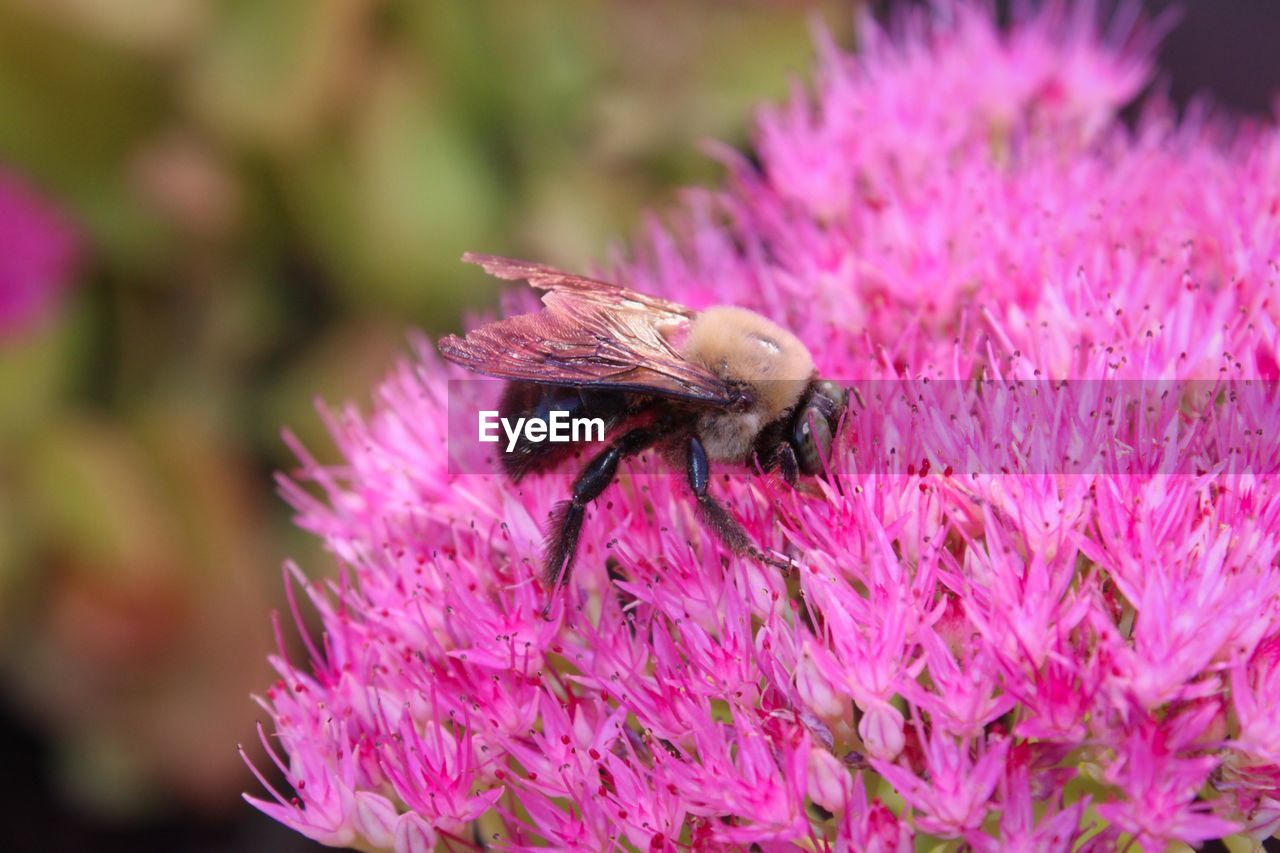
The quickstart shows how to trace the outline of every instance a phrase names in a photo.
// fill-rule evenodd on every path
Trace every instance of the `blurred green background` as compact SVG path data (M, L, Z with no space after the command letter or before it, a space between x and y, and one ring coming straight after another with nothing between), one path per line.
M457 260L464 250L500 252L581 268L641 225L643 211L671 205L678 186L715 183L721 169L698 148L709 137L743 147L755 104L780 98L812 65L811 25L820 19L846 37L854 20L849 2L560 2L453 0L0 0L0 176L53 218L52 228L77 247L46 264L44 307L0 331L0 734L6 754L6 849L260 849L269 828L227 829L258 818L237 796L253 787L234 746L256 742L251 694L271 681L264 658L274 647L268 612L281 604L280 563L291 554L313 573L332 567L308 537L294 530L270 478L293 463L278 434L288 424L325 459L334 458L311 401L367 401L371 387L402 352L407 329L453 330L464 310L492 305L494 284ZM25 258L39 228L0 204L0 253ZM270 848L303 841L273 834Z

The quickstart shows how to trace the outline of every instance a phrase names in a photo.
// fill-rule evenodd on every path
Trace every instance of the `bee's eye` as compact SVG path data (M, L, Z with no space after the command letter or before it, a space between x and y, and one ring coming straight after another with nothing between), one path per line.
M808 406L803 410L794 427L792 440L801 472L808 475L814 475L822 472L825 460L830 456L833 438L832 428L825 414L817 406Z

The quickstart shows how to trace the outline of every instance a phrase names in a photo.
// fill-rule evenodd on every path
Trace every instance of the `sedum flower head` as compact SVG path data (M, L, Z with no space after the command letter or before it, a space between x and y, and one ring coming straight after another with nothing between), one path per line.
M1150 34L1120 13L1101 26L1090 5L1049 5L999 30L986 4L960 2L905 16L886 31L865 21L858 56L826 49L813 92L760 115L754 163L728 155L728 189L694 196L670 231L656 227L612 277L695 307L735 303L772 317L810 344L821 375L861 385L825 479L800 492L738 471L713 486L757 541L797 558L792 577L729 554L699 526L683 481L649 453L628 462L619 484L589 509L572 584L551 607L537 571L547 513L569 488L565 475L522 481L455 473L446 434L448 379L460 377L425 344L380 387L372 415L343 409L328 416L346 463L323 468L299 447L302 475L282 482L302 526L322 538L342 568L338 581L312 584L294 567L286 577L320 615L324 637L307 661L273 660L281 679L261 698L274 730L263 735L293 790L250 801L324 844L407 851L480 843L519 848L909 850L923 839L959 839L980 850L1192 843L1241 832L1261 840L1280 825L1280 503L1276 492L1280 210L1280 132L1274 125L1228 126L1202 110L1179 122L1157 102L1130 128L1118 114L1150 79Z

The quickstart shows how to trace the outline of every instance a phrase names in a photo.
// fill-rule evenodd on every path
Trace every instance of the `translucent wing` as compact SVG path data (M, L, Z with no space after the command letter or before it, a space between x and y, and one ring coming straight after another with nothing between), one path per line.
M617 307L620 301L635 310L642 309L673 318L691 319L697 312L677 303L639 293L612 283L575 275L533 262L477 253L466 253L462 261L479 265L487 272L496 277L509 280L525 280L535 288L550 292L543 302L557 294L571 294L580 299L611 307Z
M533 286L544 291L543 310L490 323L468 333L465 337L449 336L441 340L438 348L447 359L481 374L507 379L554 385L589 386L656 395L727 408L736 403L739 395L714 373L682 358L672 342L680 338L696 312L676 303L638 293L613 284L566 273L536 263L468 253L463 260L477 263L498 278L526 280Z

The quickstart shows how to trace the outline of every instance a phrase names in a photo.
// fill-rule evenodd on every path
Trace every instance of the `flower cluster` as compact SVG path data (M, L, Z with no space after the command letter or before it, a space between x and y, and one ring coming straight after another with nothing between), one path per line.
M324 844L404 851L491 844L507 848L909 850L921 838L962 840L976 849L1162 848L1240 833L1262 839L1280 828L1280 504L1276 488L1280 318L1280 128L1226 125L1200 111L1180 121L1156 102L1129 128L1118 115L1149 80L1152 35L1121 15L1099 25L1092 4L1049 5L999 30L985 4L959 2L909 14L884 31L865 21L856 56L825 48L814 92L760 116L754 162L728 155L729 188L693 197L671 230L655 229L610 277L695 307L732 302L769 315L810 343L822 376L879 383L922 401L918 407L853 403L827 477L801 491L740 471L712 485L756 540L797 560L791 576L729 554L700 528L683 480L647 454L630 461L618 484L589 510L572 583L551 608L537 573L546 514L569 486L558 474L521 482L451 473L445 436L448 370L426 344L381 387L372 416L345 409L328 417L347 464L321 467L300 447L301 475L283 482L301 525L321 537L340 564L340 579L322 585L289 568L324 626L309 664L275 659L280 679L262 700L274 723L272 748L295 793L253 803ZM1229 390L1196 407L1176 393L1117 403L1093 381L1262 383L1243 403ZM928 385L957 380L1016 390L977 398L979 430L929 418ZM1124 462L1154 455L1215 453L1166 470ZM1093 455L1113 463L1069 471L1065 462Z

